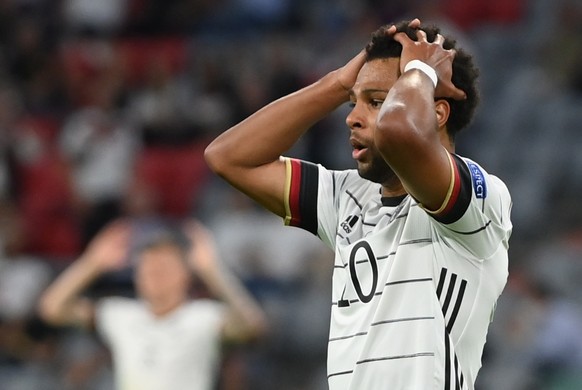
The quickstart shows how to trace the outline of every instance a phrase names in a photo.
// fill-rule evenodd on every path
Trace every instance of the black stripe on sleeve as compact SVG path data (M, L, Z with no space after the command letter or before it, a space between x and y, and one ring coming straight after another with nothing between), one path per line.
M319 178L319 171L317 165L309 162L301 161L301 179L299 199L300 215L302 216L301 227L315 235L317 235L318 226L317 213L317 206Z
M470 171L466 163L459 157L457 155L451 154L458 170L460 183L460 191L455 203L450 211L443 215L433 215L433 218L441 223L448 224L454 223L460 219L468 208L472 198L472 183Z

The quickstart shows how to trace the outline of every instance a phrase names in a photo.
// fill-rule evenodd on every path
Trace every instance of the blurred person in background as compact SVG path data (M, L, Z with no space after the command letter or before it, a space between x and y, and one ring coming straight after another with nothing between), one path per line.
M116 73L109 70L95 76L84 84L88 95L87 103L71 113L65 118L57 140L60 154L64 157L67 167L74 196L74 202L81 225L83 247L102 228L120 215L123 199L126 194L133 173L135 161L140 151L140 143L138 131L125 121L116 102L119 98L120 88Z
M579 228L566 227L557 234L549 232L544 240L529 244L526 248L513 249L512 266L507 286L496 310L496 318L489 331L484 368L479 377L478 388L501 390L576 390L582 388L582 312L580 305L582 291L579 286L582 269L580 262L582 250Z
M267 342L240 357L252 370L247 381L249 388L258 390L275 388L279 390L296 389L327 389L327 380L325 372L326 341L329 328L329 302L331 298L331 267L327 266L333 261L333 253L315 237L305 237L305 233L298 229L289 229L282 225L279 218L258 206L243 194L219 182L222 188L211 191L214 203L206 208L213 211L206 221L221 244L218 249L223 259L259 300L269 320L271 331Z
M42 318L50 324L58 326L76 326L88 329L95 328L111 350L116 384L118 389L212 389L216 382L221 356L221 342L249 342L261 335L266 328L263 312L249 293L219 264L210 232L199 223L191 223L185 230L189 245L178 235L159 231L148 238L145 243L135 243L137 233L126 221L119 221L107 227L94 238L80 258L61 274L43 294L39 307ZM139 298L111 297L91 300L80 295L99 277L108 272L119 270L126 266L129 252L133 245L137 245L134 281ZM192 269L212 294L221 299L223 303L208 299L189 299L192 277Z
M52 272L50 265L42 258L25 253L25 231L21 216L12 204L0 204L0 383L3 390L43 388L49 390L58 389L51 371L57 366L51 359L51 353L55 351L56 341L55 333L41 324L36 315L36 307L37 301L44 288L49 284Z
M511 198L505 184L473 161L455 154L455 135L469 124L478 101L476 82L478 73L469 54L458 48L435 27L420 26L418 19L378 29L365 49L345 65L305 88L271 103L215 139L205 151L207 162L218 175L283 219L287 225L300 227L314 234L335 251L331 323L328 346L328 380L330 389L416 389L441 388L474 389L490 320L508 275L508 241L513 227L510 220ZM309 128L348 101L352 107L347 122L357 170L335 171L304 161L282 157Z

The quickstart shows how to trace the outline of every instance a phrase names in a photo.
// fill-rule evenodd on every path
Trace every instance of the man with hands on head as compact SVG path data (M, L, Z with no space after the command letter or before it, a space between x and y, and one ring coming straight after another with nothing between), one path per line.
M84 253L50 285L41 298L40 313L47 322L59 326L78 326L88 329L95 327L111 351L116 388L120 390L143 389L213 389L216 382L220 361L220 348L223 341L242 342L258 337L265 331L266 323L262 310L242 285L219 264L211 233L198 222L191 223L184 229L190 245L176 235L166 232L151 236L137 251L134 278L138 298L109 297L91 300L81 296L85 289L100 276L108 272L119 270L127 266L132 237L136 232L128 221L118 221L107 227L94 238ZM193 272L221 302L209 299L190 299L189 295Z
M209 166L221 177L293 226L300 227L316 235L335 252L330 332L328 344L328 380L330 389L473 389L495 304L506 282L508 269L508 241L513 227L510 220L511 198L505 184L475 162L455 153L455 135L469 124L478 101L476 81L478 74L471 57L435 27L425 26L418 19L378 28L365 48L348 63L301 90L274 101L216 138L204 152ZM346 120L357 170L336 171L305 161L282 157L311 126L348 101L352 108Z

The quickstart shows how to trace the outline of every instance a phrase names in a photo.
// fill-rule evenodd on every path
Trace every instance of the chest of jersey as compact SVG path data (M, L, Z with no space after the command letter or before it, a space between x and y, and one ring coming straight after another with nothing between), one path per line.
M346 232L345 225L339 224L336 245L336 259L334 264L332 315L329 344L329 366L330 384L335 388L379 388L383 384L360 381L377 381L384 377L401 378L400 372L415 373L414 386L410 387L410 377L402 384L407 388L433 388L436 361L442 362L445 351L443 344L447 322L453 320L453 306L457 311L454 316L467 316L471 305L462 305L467 283L458 264L469 266L466 259L456 259L452 250L442 241L429 216L410 200L406 200L397 207L364 207L356 222L350 224L350 215L342 219L350 226L350 232Z

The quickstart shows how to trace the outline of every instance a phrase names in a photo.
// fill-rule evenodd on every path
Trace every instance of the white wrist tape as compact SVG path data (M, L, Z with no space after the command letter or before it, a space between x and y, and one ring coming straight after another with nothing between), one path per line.
M427 75L432 81L435 88L436 88L438 82L438 78L436 72L432 67L425 63L419 60L412 60L406 64L404 69L404 73L412 69L417 69L421 71Z

